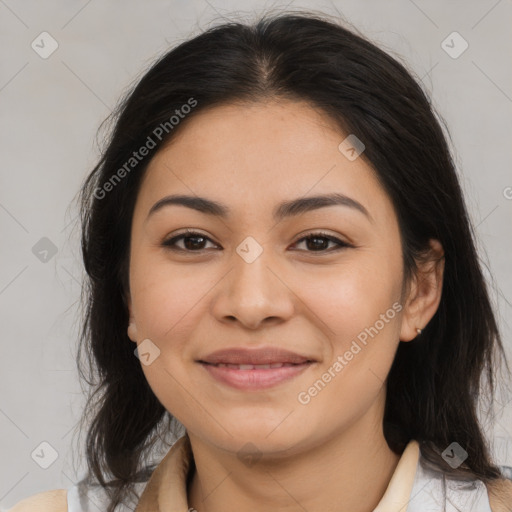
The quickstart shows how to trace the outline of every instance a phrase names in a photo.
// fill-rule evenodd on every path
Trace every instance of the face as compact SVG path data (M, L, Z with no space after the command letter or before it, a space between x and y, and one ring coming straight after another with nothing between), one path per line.
M133 218L130 258L130 339L142 345L139 352L148 354L141 368L158 399L189 431L207 443L235 453L249 441L264 453L288 453L309 448L345 431L372 409L381 415L385 397L385 381L401 337L409 337L403 331L402 283L403 275L400 234L392 203L379 184L371 167L361 157L349 159L337 146L347 137L325 116L304 103L281 101L240 106L228 105L201 112L187 124L171 144L160 150L149 164L138 195ZM283 349L303 357L280 368L233 368L204 363L216 350L243 349L242 362L261 349L277 364L287 358L266 349ZM170 195L185 195L217 202L225 209L224 216L212 209L167 203L150 212L155 204ZM284 208L282 204L335 194L345 199L338 204L300 203L294 208Z

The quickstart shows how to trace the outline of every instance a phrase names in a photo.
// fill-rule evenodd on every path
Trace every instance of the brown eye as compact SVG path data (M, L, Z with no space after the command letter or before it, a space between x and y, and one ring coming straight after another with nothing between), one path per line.
M307 236L300 239L294 245L302 242L306 242L307 252L331 252L339 250L343 248L352 247L351 245L331 235L324 233L320 232L318 233L312 233ZM338 246L333 249L327 251L329 243L333 243Z
M205 250L204 246L208 241L212 242L209 238L198 232L189 231L173 237L163 242L162 245L167 248L173 250L191 252L199 252ZM181 247L177 245L177 243L183 241L183 246Z
M217 247L208 237L199 232L191 231L187 231L171 238L163 242L162 246L174 251L193 252L200 252L206 250L205 245L210 242ZM332 252L353 246L329 234L320 232L316 233L312 233L307 236L300 239L294 244L295 246L300 243L306 243L306 252L315 252L328 253ZM329 244L335 244L335 247L329 247ZM183 241L182 246L177 245Z

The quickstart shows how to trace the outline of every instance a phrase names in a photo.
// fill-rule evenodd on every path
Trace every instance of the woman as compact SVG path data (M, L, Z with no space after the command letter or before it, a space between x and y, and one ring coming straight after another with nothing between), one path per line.
M88 477L70 489L42 493L17 504L12 510L186 511L210 512L239 510L424 512L428 510L499 511L512 510L512 468L494 465L476 415L482 373L487 377L492 398L496 353L505 356L475 248L474 237L447 143L427 97L403 66L365 39L316 14L266 16L252 27L232 22L205 32L167 53L150 69L119 108L108 148L82 188L83 256L89 280L82 340L100 377L86 409L94 415L87 437ZM149 456L160 440L165 451L150 465Z

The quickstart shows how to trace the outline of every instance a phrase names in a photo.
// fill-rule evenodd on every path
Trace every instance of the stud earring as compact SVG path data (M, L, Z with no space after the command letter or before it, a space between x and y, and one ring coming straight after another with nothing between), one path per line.
M420 335L421 335L422 331L422 329L418 328L416 328L417 334Z

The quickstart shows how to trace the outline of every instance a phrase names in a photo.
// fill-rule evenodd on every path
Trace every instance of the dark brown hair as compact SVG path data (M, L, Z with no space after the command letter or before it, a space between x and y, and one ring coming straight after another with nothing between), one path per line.
M82 422L90 421L87 434L88 483L95 479L111 494L110 512L142 471L147 476L154 467L147 459L159 440L173 429L172 418L150 389L126 332L129 317L125 298L128 285L130 234L134 205L143 174L152 156L200 111L225 103L248 102L281 98L307 102L337 122L341 132L355 134L366 146L362 156L370 164L394 205L400 229L406 282L413 276L431 238L441 241L446 256L441 305L417 341L400 344L388 377L384 429L389 446L399 454L410 439L419 440L423 455L445 471L472 475L489 482L501 474L491 460L476 412L483 376L492 401L497 357L505 356L475 245L475 237L447 142L427 94L402 64L359 34L317 13L265 15L253 24L230 22L214 27L181 44L161 57L124 99L112 116L113 127L100 160L87 178L80 193L83 259L88 278L84 291L85 310L80 348L88 355L90 378L85 378L92 388ZM153 133L156 144L151 153L105 192L105 185ZM198 103L184 119L157 141L153 131L192 98ZM452 471L440 455L443 450L455 440L469 453L465 464Z

